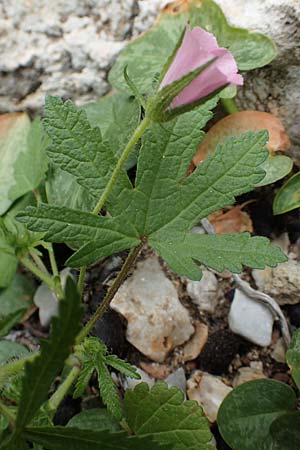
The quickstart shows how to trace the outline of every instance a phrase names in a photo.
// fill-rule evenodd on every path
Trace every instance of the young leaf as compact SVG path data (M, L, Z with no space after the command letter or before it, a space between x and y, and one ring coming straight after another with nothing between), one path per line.
M96 431L107 430L111 432L120 431L120 426L118 422L112 418L111 414L106 409L102 408L96 408L92 409L84 410L71 418L66 426L69 427L84 429L88 429Z
M137 372L137 368L132 366L132 365L119 358L115 355L106 355L105 358L105 363L110 366L117 370L126 376L132 378L136 379L140 379L141 377L139 373Z
M300 390L300 329L296 330L298 331L295 331L292 337L291 343L286 355L287 363L289 365L293 379L298 388L299 392Z
M47 154L53 163L74 176L79 184L86 188L91 195L98 199L103 191L109 179L117 161L114 153L109 146L107 142L104 143L99 128L92 128L88 121L85 111L81 109L77 109L73 103L69 100L64 103L57 97L48 96L46 99L44 125L52 143L47 149ZM112 198L117 198L123 190L131 189L131 184L124 170L120 175L114 188L112 194ZM119 205L117 201L107 202L113 210Z
M288 386L275 380L264 379L248 382L243 384L234 389L225 399L220 407L217 420L219 428L223 438L232 449L245 450L283 450L283 447L277 447L272 435L271 430L276 421L276 419L293 410L295 406L296 397L292 389Z
M32 428L25 429L24 437L31 441L39 443L52 450L139 450L172 450L171 446L158 445L149 437L140 437L136 436L128 437L125 433L119 432L115 433L111 433L107 431L95 431L92 429L82 429L56 426L58 427Z
M100 394L104 404L106 405L109 411L113 416L116 420L121 421L123 414L119 396L117 392L116 388L112 380L109 372L103 360L99 359L96 362L96 368L98 376L98 379Z
M280 188L275 197L273 205L273 212L275 215L282 214L297 208L300 208L300 171L294 175Z
M134 40L123 49L109 75L109 82L116 88L126 92L129 90L124 79L123 73L124 67L128 65L128 73L140 92L149 93L153 88L153 82L161 72L167 59L172 53L175 46L186 23L190 23L191 27L199 26L214 34L220 46L228 48L234 56L240 70L250 70L254 68L261 67L269 63L276 57L277 53L274 43L266 36L243 29L230 26L219 6L211 0L196 0L185 3L180 14L176 10L180 10L180 6L165 8L159 19L151 29ZM152 57L155 49L155 58Z
M53 380L62 368L63 364L69 353L71 347L80 328L80 321L82 313L79 296L74 281L70 278L68 278L65 291L65 299L60 302L60 316L53 319L50 340L42 342L40 355L32 362L26 364L21 396L16 423L17 428L19 432L28 424L29 424L43 403L46 401L49 388Z
M214 447L209 444L212 438L207 420L203 414L202 408L195 401L184 401L184 395L180 390L174 387L170 388L164 383L158 383L149 390L147 383L141 383L135 387L133 391L127 390L125 394L124 408L125 416L127 422L133 432L140 437L147 436L152 437L155 442L165 445L172 445L175 450L213 450Z

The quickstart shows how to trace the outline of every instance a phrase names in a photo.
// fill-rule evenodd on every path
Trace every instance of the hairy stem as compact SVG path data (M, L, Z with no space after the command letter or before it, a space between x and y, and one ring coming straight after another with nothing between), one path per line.
M54 252L52 243L47 242L45 246L48 252L51 266L52 272L55 277L58 277L59 275L59 274L56 261Z
M224 108L227 114L232 114L239 111L239 110L234 99L233 98L229 99L222 98L221 101Z
M9 378L18 374L24 367L27 362L31 362L39 355L38 351L37 353L31 354L20 359L9 362L5 365L0 367L0 384Z
M92 212L93 214L98 215L104 205L110 194L124 165L130 154L133 150L135 146L142 136L146 129L150 124L152 120L146 116L139 125L136 129L131 138L124 149L112 174L104 190L95 207ZM84 281L86 270L86 266L81 266L78 282L78 289L81 296L83 291L84 285Z
M55 285L54 281L50 275L48 275L38 268L29 258L24 257L20 259L21 263L36 276L41 280L47 284L51 289L55 290Z
M33 250L30 254L31 258L33 259L35 263L39 268L42 271L49 276L51 276L50 275L45 265L42 260Z
M92 317L79 334L76 340L77 344L81 343L84 339L90 332L93 328L96 322L102 317L109 305L114 296L125 279L130 269L134 263L141 249L143 244L141 243L130 252L126 259L122 268L114 282L108 291L104 299L97 309Z
M54 394L51 397L47 403L46 408L47 411L52 415L54 415L61 402L75 381L79 375L80 371L80 366L79 368L76 364L71 370L68 375L63 382L58 388Z

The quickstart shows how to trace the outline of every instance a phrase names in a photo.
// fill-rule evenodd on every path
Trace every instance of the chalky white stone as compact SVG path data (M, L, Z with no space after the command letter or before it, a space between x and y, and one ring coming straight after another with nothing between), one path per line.
M234 333L238 334L253 343L263 347L271 345L273 324L274 319L270 311L263 305L245 295L241 290L237 289L236 288L228 319L230 328Z
M187 382L187 393L188 399L197 401L202 407L207 417L211 423L216 421L219 408L223 400L232 390L232 388L228 386L219 378L208 373L197 370L193 373L191 378Z
M111 308L123 315L128 321L126 336L128 341L149 358L157 362L163 362L168 353L175 347L182 344L187 341L194 332L190 317L186 308L180 303L176 289L172 282L167 278L157 258L158 257L152 256L138 263L136 268L131 277L126 280L115 296L111 304Z
M203 311L210 313L214 312L217 305L218 299L218 281L216 276L210 271L204 269L202 272L202 277L200 281L196 281L190 280L187 281L187 292L193 302L198 308L200 312Z

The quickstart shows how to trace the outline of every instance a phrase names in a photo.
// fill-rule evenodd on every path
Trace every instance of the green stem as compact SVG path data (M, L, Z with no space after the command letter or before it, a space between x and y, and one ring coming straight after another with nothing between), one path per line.
M29 258L24 257L20 259L20 262L29 270L35 275L48 285L51 289L55 290L55 285L54 281L51 276L50 276L46 274L37 267Z
M58 407L65 396L79 375L81 369L76 364L71 370L68 375L63 382L58 388L54 394L51 397L48 402L46 406L46 410L50 412L51 415L54 415Z
M232 114L239 111L239 110L234 99L232 98L228 99L222 98L221 101L224 108L227 114Z
M40 269L42 271L49 276L51 276L50 275L47 269L42 260L33 250L30 254L31 258L33 259L35 263Z
M100 198L93 211L93 214L98 214L105 203L113 188L114 184L115 184L120 173L128 157L143 134L146 129L151 123L151 119L146 116L136 129L128 143L124 149L119 159L117 164L114 169L105 189Z
M58 268L57 265L53 248L53 245L50 243L46 243L45 248L47 249L49 256L51 267L52 271L54 276L57 277L59 276Z
M150 125L151 121L150 117L145 116L145 117L136 129L128 143L124 149L112 174L100 198L92 212L93 214L98 215L105 203L110 194L125 163L130 154L148 126ZM86 272L86 266L81 266L78 282L78 288L80 295L82 295L84 286L84 280Z
M17 375L24 367L27 362L31 362L39 355L38 351L37 353L31 354L23 358L10 362L9 362L5 365L0 367L0 384L9 378L9 377Z
M15 418L12 414L8 407L2 402L0 400L0 413L7 418L12 428L15 428Z
M104 299L99 306L94 314L89 321L84 327L77 337L76 344L81 343L84 339L90 332L93 328L97 321L102 318L102 317L109 305L114 296L125 279L130 269L134 263L141 249L143 244L141 242L138 246L131 250L131 251L127 257L123 266L117 277L112 285L108 291Z
M87 266L82 266L80 270L78 281L78 289L80 297L82 296L84 288L84 284L85 276L87 268Z

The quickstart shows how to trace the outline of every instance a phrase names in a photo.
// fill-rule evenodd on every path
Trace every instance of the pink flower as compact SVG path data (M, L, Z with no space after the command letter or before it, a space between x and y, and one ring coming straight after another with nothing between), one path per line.
M160 85L159 90L177 80L183 77L183 76L205 64L214 58L217 58L184 88L172 101L170 107L174 108L193 103L221 88L229 84L239 86L243 84L243 77L237 73L238 69L233 56L227 49L219 47L216 39L211 33L207 32L199 27L195 27L192 31L188 25L187 26L183 40L177 52Z

